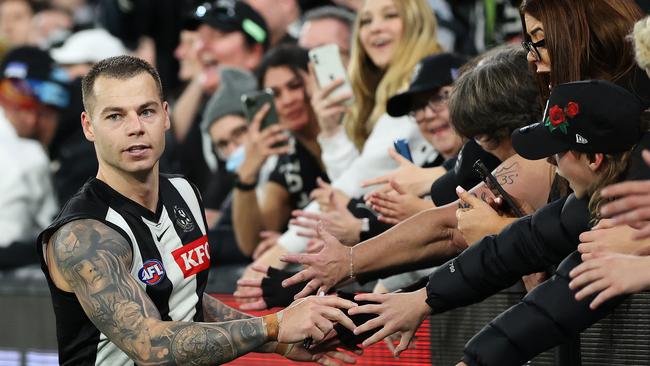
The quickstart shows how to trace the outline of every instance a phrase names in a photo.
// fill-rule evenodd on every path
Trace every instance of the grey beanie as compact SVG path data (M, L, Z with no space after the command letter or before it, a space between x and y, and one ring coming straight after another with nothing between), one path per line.
M253 75L248 71L231 67L223 67L220 72L220 80L219 87L210 98L204 109L201 124L201 129L206 133L214 121L222 117L229 115L239 115L244 116L244 111L241 99L243 94L257 90L257 82Z

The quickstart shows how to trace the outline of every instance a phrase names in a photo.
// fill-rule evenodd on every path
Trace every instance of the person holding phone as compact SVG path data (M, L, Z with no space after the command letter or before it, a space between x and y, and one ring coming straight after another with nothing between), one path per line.
M320 156L321 152L316 137L319 132L319 127L307 96L306 85L308 57L307 51L295 46L280 46L271 51L265 56L256 72L259 87L272 90L273 96L273 106L269 103L260 103L263 107L254 114L245 145L245 159L237 170L233 208L233 221L238 244L243 253L251 255L259 242L259 236L262 231L283 231L287 226L292 210L304 208L309 202L309 194L316 186L317 178L328 179ZM271 169L268 180L258 185L260 172L266 163ZM277 112L276 116L267 115L273 111ZM260 197L256 193L256 188L260 188ZM263 128L263 124L269 125Z
M419 164L435 157L436 153L431 145L423 138L414 121L408 117L393 118L385 113L387 99L407 84L417 63L424 57L442 51L436 36L437 28L435 18L425 0L369 0L364 3L355 23L351 61L349 66L350 80L355 100L346 115L342 126L334 136L328 139L318 138L322 151L321 157L332 180L332 187L343 193L342 206L346 206L351 197L359 197L368 191L361 187L361 181L370 177L385 174L398 166L389 157L387 151L395 139L404 138L409 140L415 162ZM299 236L299 228L291 226L279 240L280 245L268 252L255 262L262 265L281 265L278 257L287 252L301 252L306 250L309 239ZM315 213L321 211L318 202L314 201L304 209ZM355 220L354 225L358 237L363 229L363 220ZM242 278L260 278L257 273L248 270Z

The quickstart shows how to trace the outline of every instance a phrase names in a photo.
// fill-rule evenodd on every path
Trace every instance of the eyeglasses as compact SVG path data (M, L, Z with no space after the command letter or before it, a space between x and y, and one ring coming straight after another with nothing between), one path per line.
M426 108L429 108L432 112L438 113L445 107L450 96L450 91L445 91L438 94L436 94L431 97L424 103L418 107L415 108L409 115L414 118L424 113Z
M536 61L541 61L542 59L541 54L538 49L539 48L545 48L545 38L537 42L527 41L522 42L522 46L528 53L532 52L534 57L535 57Z

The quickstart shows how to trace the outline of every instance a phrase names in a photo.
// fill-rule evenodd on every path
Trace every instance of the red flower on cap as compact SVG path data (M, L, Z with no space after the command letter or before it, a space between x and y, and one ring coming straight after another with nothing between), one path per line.
M549 118L551 123L553 127L555 127L561 124L566 121L566 120L563 109L558 106L557 104L550 109L549 114Z
M574 102L569 102L566 107L565 110L566 113L568 117L572 118L576 116L579 113L580 109L578 104Z

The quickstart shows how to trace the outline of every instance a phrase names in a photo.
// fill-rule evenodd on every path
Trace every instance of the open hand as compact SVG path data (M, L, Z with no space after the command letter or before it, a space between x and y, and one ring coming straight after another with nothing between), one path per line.
M304 265L305 269L288 279L282 282L283 287L287 287L305 281L309 281L303 290L297 294L295 298L299 298L304 297L316 291L325 293L348 278L350 273L351 248L346 247L330 234L325 231L321 225L317 229L318 238L322 241L323 247L317 254L285 254L280 259L284 262L300 264Z

